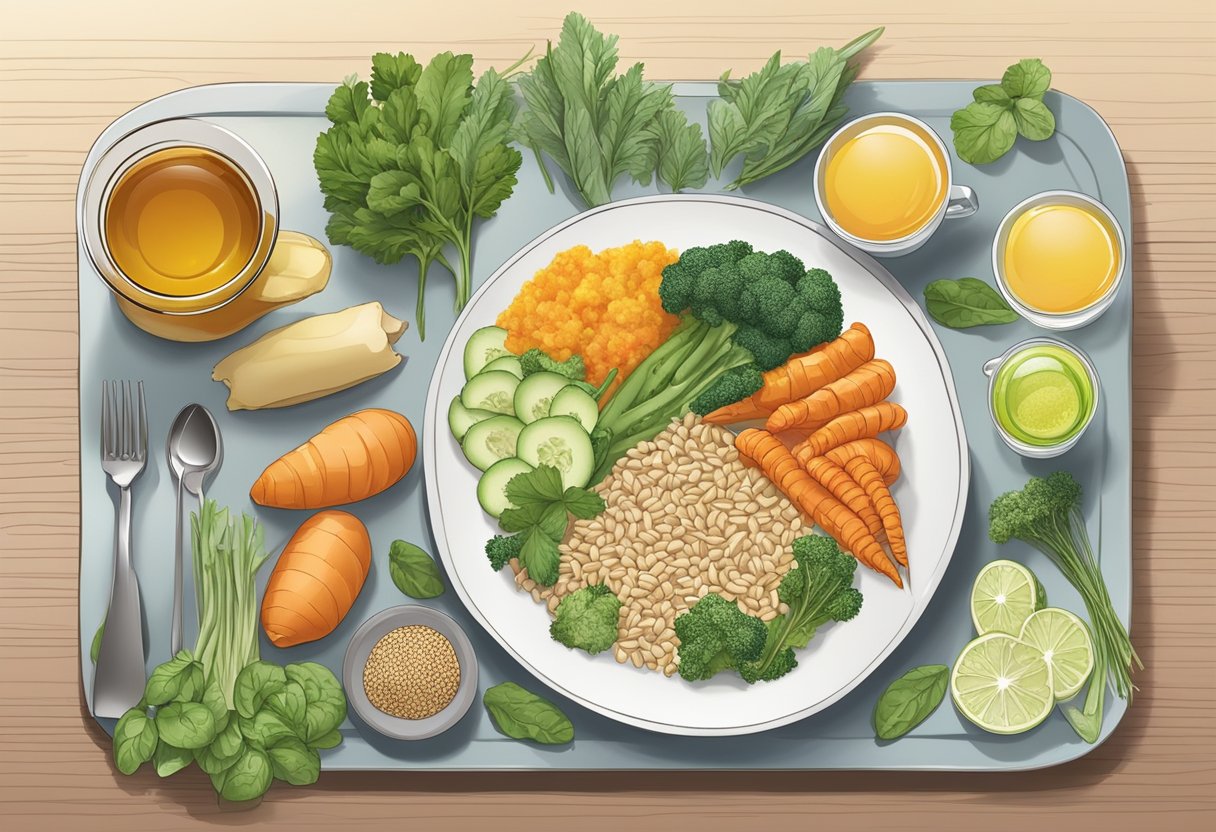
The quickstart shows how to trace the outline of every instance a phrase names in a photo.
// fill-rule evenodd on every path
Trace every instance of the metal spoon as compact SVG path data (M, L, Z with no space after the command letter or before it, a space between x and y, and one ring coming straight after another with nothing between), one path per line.
M217 424L209 411L200 404L190 404L181 410L172 424L167 441L167 456L171 473L177 485L177 513L172 627L171 632L171 654L176 655L183 647L183 595L184 539L189 527L189 509L185 504L185 492L197 497L201 511L203 500L203 488L206 481L221 464L223 455L222 440Z

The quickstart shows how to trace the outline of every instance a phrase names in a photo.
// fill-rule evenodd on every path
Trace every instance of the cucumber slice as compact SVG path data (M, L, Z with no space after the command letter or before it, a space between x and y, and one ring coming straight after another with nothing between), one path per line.
M474 424L494 416L493 412L484 410L464 408L459 396L453 398L448 411L448 421L450 429L457 442L461 441L467 432Z
M594 429L598 421L599 411L595 398L579 386L572 385L561 389L553 397L549 412L551 416L570 416L578 420L585 430L589 433Z
M560 473L564 487L587 485L594 468L594 454L588 433L576 419L570 416L552 416L535 421L524 427L517 439L516 453L522 460L535 467L543 464L556 468Z
M504 509L515 507L506 496L505 489L510 479L519 474L533 471L532 466L515 457L500 460L489 467L483 474L478 483L477 492L478 501L486 513L495 518L499 517Z
M470 337L465 347L463 358L464 371L466 380L470 380L482 370L489 363L497 358L512 354L504 347L508 332L496 326L488 326L477 330Z
M517 377L507 371L493 371L478 373L464 385L460 395L462 405L467 409L478 409L506 415L515 415L513 401L516 388L521 382Z
M518 357L511 354L507 354L497 358L485 365L481 372L500 371L510 372L518 378L522 380L524 376L522 366Z
M554 373L542 371L529 376L520 382L514 393L514 414L527 424L548 416L553 396L560 390L573 383L570 378Z
M467 432L462 442L462 449L469 462L479 469L485 471L499 460L514 457L516 453L517 441L524 427L523 423L511 416L498 415L472 425Z

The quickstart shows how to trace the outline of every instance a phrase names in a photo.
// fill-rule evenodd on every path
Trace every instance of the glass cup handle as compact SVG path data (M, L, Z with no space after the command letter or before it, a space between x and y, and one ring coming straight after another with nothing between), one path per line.
M1001 356L988 360L982 367L984 375L990 378L995 374L1003 362L1004 356Z
M952 219L970 216L978 211L979 205L978 197L972 188L960 185L951 186L945 214L945 219Z

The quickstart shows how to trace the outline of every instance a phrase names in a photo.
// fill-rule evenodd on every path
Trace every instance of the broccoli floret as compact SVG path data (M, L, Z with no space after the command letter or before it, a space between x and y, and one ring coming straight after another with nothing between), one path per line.
M576 381L583 381L586 373L584 361L582 357L576 354L570 356L566 361L557 362L538 348L532 348L523 353L520 357L520 363L525 378L539 372L549 372L558 374Z
M555 610L555 618L550 627L551 638L568 647L580 649L594 655L610 648L617 638L619 613L622 603L605 584L594 584L582 588L564 597Z
M700 415L704 415L750 396L763 386L763 375L756 365L744 365L727 371L719 376L713 385L695 398L690 405L690 410Z
M805 646L813 636L818 627L830 621L847 621L858 615L862 602L862 594L852 585L857 565L856 560L840 550L835 540L823 535L808 535L795 540L791 546L796 563L783 577L778 587L778 599L789 607L787 613L769 624L767 641L762 655L756 660L739 666L740 675L749 682L774 680L784 675L798 665L794 650Z
M523 541L519 535L504 536L496 535L489 540L484 548L491 566L495 571L499 571L512 559L519 557Z
M742 612L735 604L711 592L701 598L693 607L675 619L674 628L680 643L677 649L680 675L688 681L696 681L710 678L719 671L758 659L764 649L767 629L760 619Z
M1067 532L1072 513L1080 509L1082 490L1075 478L1067 471L1057 471L1046 478L1032 477L1021 491L1008 492L1000 496L991 504L989 514L989 536L995 543L1004 543L1013 538L1030 540L1060 532Z

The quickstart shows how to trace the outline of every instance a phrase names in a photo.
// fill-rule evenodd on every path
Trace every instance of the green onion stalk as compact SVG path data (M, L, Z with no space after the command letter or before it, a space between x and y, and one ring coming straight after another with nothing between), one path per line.
M252 517L243 514L239 520L231 520L228 509L219 509L214 500L206 500L197 514L192 514L191 521L194 578L200 626L194 657L202 663L206 677L219 685L229 709L234 709L233 690L237 676L244 667L259 660L258 609L255 579L258 571L268 558L264 548L263 530Z

